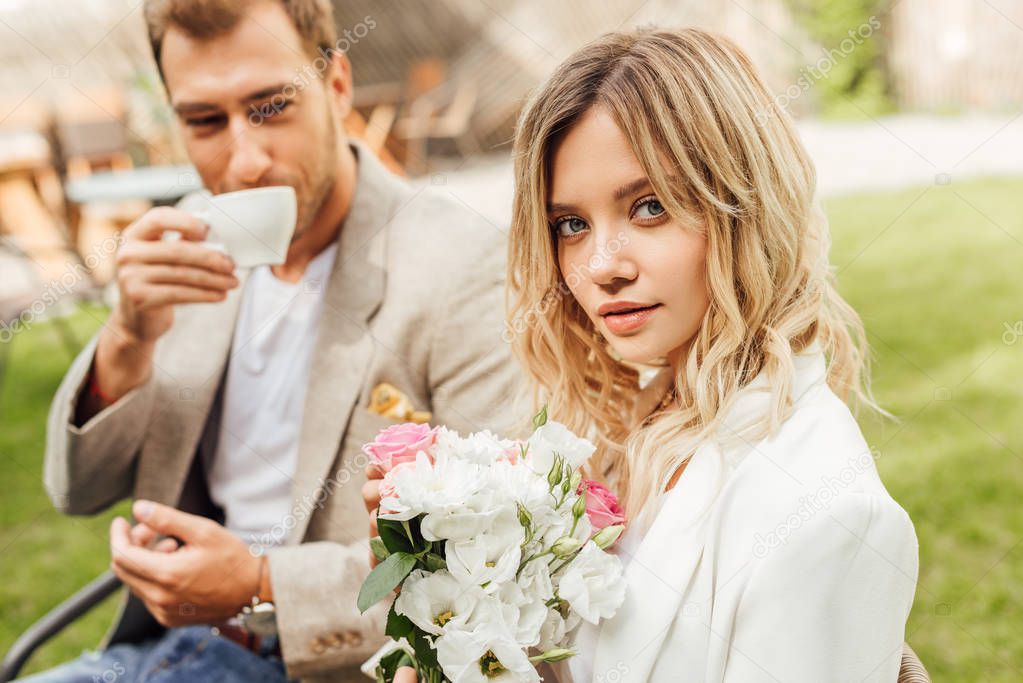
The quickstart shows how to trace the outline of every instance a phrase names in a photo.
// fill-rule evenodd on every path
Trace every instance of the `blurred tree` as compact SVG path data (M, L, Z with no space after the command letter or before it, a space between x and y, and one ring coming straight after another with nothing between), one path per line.
M885 58L885 29L890 0L788 0L795 19L820 47L820 53L810 56L808 72L813 81L812 92L816 100L819 115L827 117L860 118L886 113L895 109Z

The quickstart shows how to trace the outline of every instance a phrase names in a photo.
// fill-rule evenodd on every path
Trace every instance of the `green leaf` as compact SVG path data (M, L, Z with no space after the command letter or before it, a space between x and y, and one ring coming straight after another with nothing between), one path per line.
M422 667L433 668L439 668L436 651L430 638L418 628L414 628L408 639L415 652L416 658Z
M394 602L392 602L387 618L385 632L386 635L396 640L398 640L409 635L414 627L413 622L407 617L396 612Z
M391 553L400 552L405 552L414 554L428 549L430 543L423 538L420 531L420 518L415 518L406 522L386 519L378 519L377 524L380 536L385 546Z
M382 519L377 519L378 532L382 541L386 548L390 553L401 552L413 552L412 545L407 538L401 523L394 520Z
M417 561L414 555L402 552L397 552L392 554L370 572L363 584L358 595L357 605L360 612L364 612L389 594L402 582L415 566Z
M415 667L416 663L405 649L397 649L384 656L379 662L375 672L378 683L391 683L398 669L404 666L410 666Z
M369 543L371 551L378 561L382 561L388 557L390 553L383 541L379 536L370 539Z
M547 406L548 405L544 404L540 411L532 418L532 422L534 430L546 424L548 420L548 415Z
M434 572L447 568L446 559L435 553L431 552L426 554L423 560L427 571Z

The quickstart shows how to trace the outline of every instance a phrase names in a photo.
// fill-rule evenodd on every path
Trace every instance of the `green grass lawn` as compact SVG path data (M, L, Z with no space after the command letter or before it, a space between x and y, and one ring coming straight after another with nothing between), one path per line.
M1007 330L1023 319L1023 213L1019 209L1023 180L983 181L915 189L892 194L851 196L828 203L834 237L833 262L839 270L839 287L864 319L873 348L875 392L882 405L902 418L900 423L881 424L871 419L861 420L869 442L881 452L878 465L888 489L914 519L920 544L920 581L906 635L937 681L1023 681L1023 632L1019 610L1023 599L1023 451L1023 334L1014 344Z
M127 504L96 518L67 517L55 512L41 485L47 410L51 399L72 359L55 325L43 323L18 333L11 342L9 365L0 398L0 479L3 483L0 505L0 651L6 652L20 632L49 609L109 567L107 529L114 514L127 514ZM94 647L111 621L116 607L116 598L111 598L40 651L26 671L40 670L77 655L82 649ZM81 346L106 318L106 310L87 306L69 320L69 325Z
M1019 416L1023 414L1023 337L1010 345L1005 326L1023 319L1023 215L1018 198L1023 194L1023 179L983 181L841 198L827 203L834 239L833 256L841 289L865 319L874 352L875 392L880 402L902 419L897 423L861 419L869 440L881 453L878 464L888 488L914 519L920 541L921 571L916 603L906 634L937 681L1018 681L1023 679L1023 638L1019 612L1023 594L1023 437ZM41 325L18 335L12 343L12 363L0 400L0 554L0 651L37 617L107 567L106 529L115 511L93 519L67 518L54 513L41 487L41 467L47 406L70 360L53 326ZM29 667L33 672L67 659L96 644L112 617L114 604L109 601L39 652ZM82 341L99 326L105 312L91 308L80 311L70 322Z

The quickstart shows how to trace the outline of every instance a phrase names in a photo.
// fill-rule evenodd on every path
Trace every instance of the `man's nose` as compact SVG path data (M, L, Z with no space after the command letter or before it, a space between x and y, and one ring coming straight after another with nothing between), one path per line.
M228 167L227 186L235 188L255 187L259 185L260 181L269 169L272 163L271 157L265 148L256 127L247 120L243 120L240 125L232 126L232 142L227 153L231 155Z

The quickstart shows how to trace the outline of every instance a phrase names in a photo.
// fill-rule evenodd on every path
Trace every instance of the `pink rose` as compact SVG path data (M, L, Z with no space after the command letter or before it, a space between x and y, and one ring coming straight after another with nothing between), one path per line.
M374 441L363 446L363 451L369 458L371 463L379 467L385 474L400 463L414 462L418 452L423 451L429 453L429 449L435 444L437 429L426 424L404 423L391 426L381 430Z
M582 494L585 490L586 498L586 512L592 527L595 532L609 526L624 524L626 520L617 498L612 492L603 485L595 481L583 480L580 485L578 493Z
M518 459L522 451L522 443L516 440L514 444L506 449L505 450L503 456L500 458L514 465L518 463Z
M384 500L398 498L397 493L396 486L394 482L394 476L404 468L414 467L414 463L408 462L402 462L394 465L392 469L385 474L379 486L379 493L381 501L381 505L380 514L389 514L396 511L382 507Z

